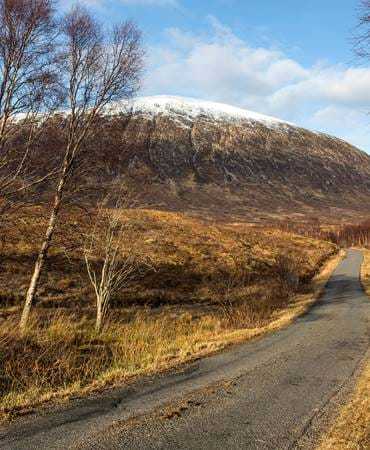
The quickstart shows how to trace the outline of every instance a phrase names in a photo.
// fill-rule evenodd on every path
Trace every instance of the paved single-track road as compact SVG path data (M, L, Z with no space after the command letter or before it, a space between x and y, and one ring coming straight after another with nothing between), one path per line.
M19 419L0 430L0 449L66 449L70 448L113 449L269 449L312 448L323 423L333 407L340 403L369 347L369 330L370 302L362 290L359 278L362 256L358 251L350 250L332 276L321 299L307 312L288 327L265 337L235 347L230 350L196 362L177 372L141 382L126 388L118 389Z

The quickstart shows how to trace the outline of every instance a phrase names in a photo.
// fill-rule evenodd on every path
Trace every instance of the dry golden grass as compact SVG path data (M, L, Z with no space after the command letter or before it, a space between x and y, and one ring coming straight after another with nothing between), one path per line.
M370 447L370 363L369 359L370 353L368 352L364 362L364 367L353 395L349 402L347 403L326 433L318 449L321 450L368 450ZM365 291L370 297L370 250L364 250L364 262L361 271L361 280Z
M365 367L358 383L353 397L349 403L345 406L324 438L319 448L321 450L368 450L370 447L370 365L368 362Z
M154 270L148 270L144 267L143 274L115 299L115 306L140 305L150 305L156 307L171 304L217 303L224 287L236 278L247 277L249 289L241 294L253 300L263 286L276 277L276 261L280 256L288 257L296 263L299 281L303 283L310 280L324 261L338 250L332 244L279 231L245 228L214 224L175 213L146 210L132 210L121 212L131 223L122 246L138 257L138 263L148 263ZM52 249L48 269L38 293L38 306L48 307L71 308L77 304L81 307L91 307L93 297L78 247L80 237L76 231L88 231L89 219L75 216L65 218L68 228L63 227L64 235L59 234ZM35 217L29 216L19 223L20 229L13 227L2 235L13 236L4 250L10 257L0 272L0 307L19 305L23 300L29 277L30 269L34 260L41 231L41 209L34 209ZM233 286L233 298L237 301L240 296L239 285Z
M143 310L119 320L113 312L101 335L97 337L93 332L93 323L90 317L71 312L47 314L43 310L34 311L28 334L20 338L17 329L17 315L9 316L0 325L0 365L2 372L0 378L1 404L0 417L4 419L29 408L51 401L58 401L105 387L130 382L139 376L157 373L220 350L231 344L244 341L260 334L270 332L288 324L317 298L341 256L336 256L326 264L304 292L275 305L275 310L265 317L265 308L261 312L265 320L258 320L258 310L245 308L244 304L234 304L233 310L238 320L230 321L223 313L222 308L215 308L210 312L182 313L175 309L168 309L154 314L151 309ZM271 303L272 297L264 300Z

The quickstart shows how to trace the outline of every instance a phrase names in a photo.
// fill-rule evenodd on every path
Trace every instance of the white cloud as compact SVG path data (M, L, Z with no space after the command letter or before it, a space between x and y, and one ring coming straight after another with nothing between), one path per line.
M370 118L366 111L361 109L357 110L343 107L329 106L315 112L314 114L306 119L306 125L312 128L317 129L325 130L330 134L344 137L347 141L352 142L360 148L370 151Z
M211 16L207 18L208 32L196 34L173 28L165 30L167 41L166 45L149 49L150 60L146 81L146 94L167 94L192 96L229 103L275 116L328 132L336 131L339 136L350 140L358 145L365 145L370 151L370 146L365 140L367 119L364 113L370 106L370 68L332 65L318 61L315 65L305 67L282 52L280 48L270 47L253 47L233 33L231 29ZM351 129L338 126L338 114L351 119Z

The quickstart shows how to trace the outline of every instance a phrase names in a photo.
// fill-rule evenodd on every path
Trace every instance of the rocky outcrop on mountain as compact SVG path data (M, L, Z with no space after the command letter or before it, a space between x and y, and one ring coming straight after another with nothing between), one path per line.
M106 114L110 117L115 117L114 133L109 127L109 138L105 146L110 156L105 156L103 163L108 165L110 174L118 175L140 194L145 205L167 209L183 210L207 216L236 220L266 220L279 216L319 216L324 219L366 216L370 211L370 156L349 144L332 136L307 130L286 122L228 106L179 98L152 97L138 100L132 105L114 104Z

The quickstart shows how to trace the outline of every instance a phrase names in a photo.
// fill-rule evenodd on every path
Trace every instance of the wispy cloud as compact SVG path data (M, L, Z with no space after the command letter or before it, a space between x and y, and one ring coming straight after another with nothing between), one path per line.
M333 65L318 61L311 66L304 66L284 53L279 46L254 47L239 37L229 28L214 17L210 16L206 33L196 34L176 28L165 29L166 44L149 50L150 63L146 81L146 94L166 94L192 96L229 103L275 116L338 135L362 147L369 136L366 128L367 118L365 112L370 106L370 68ZM341 125L340 116L345 121L350 118L351 130Z

